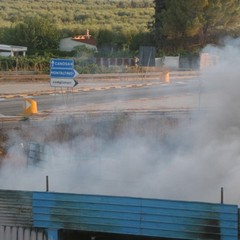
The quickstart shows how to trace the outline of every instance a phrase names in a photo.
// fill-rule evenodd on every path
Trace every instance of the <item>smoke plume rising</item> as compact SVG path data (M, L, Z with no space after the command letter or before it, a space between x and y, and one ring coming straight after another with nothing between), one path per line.
M20 134L10 133L8 154L0 170L0 188L40 191L45 191L45 177L49 175L50 191L131 196L182 200L216 202L220 202L220 188L224 188L224 201L227 203L240 204L240 192L237 187L240 180L240 96L239 92L240 78L239 68L240 64L240 48L239 39L233 40L227 39L221 48L210 46L206 47L204 51L218 56L219 62L210 68L202 70L200 80L202 89L201 94L201 103L207 100L207 106L189 121L189 117L177 123L177 127L172 128L163 124L154 126L154 131L150 128L147 134L141 134L148 126L144 126L133 129L136 119L131 117L114 118L110 121L105 119L101 121L102 133L98 132L100 128L95 128L94 121L87 117L80 120L69 118L64 122L64 131L61 139L54 138L56 122L50 121L39 125L32 130L32 136L23 139ZM39 164L27 166L26 149L22 146L27 146L28 141L34 141L47 147L44 151L43 159ZM118 120L122 123L120 131L119 129ZM204 107L200 105L200 110ZM83 129L83 125L88 127Z

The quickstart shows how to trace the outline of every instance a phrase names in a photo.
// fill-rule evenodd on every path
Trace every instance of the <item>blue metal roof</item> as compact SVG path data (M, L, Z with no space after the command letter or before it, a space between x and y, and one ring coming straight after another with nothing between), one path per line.
M193 202L176 201L122 197L91 195L66 194L43 192L33 192L33 226L43 228L77 230L135 235L142 236L162 237L180 239L238 239L238 209L237 205L233 205Z

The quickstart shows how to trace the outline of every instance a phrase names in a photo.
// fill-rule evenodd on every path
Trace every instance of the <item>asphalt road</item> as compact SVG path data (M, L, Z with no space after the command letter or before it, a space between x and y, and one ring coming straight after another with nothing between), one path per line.
M163 110L172 109L195 108L199 107L200 102L199 83L197 80L189 80L191 81L177 82L170 84L155 85L151 86L115 89L114 88L107 90L93 91L73 93L66 93L62 94L58 93L54 94L36 96L32 97L29 95L28 97L36 101L38 110L39 113L50 112L64 112L78 111L82 112L87 111L118 111L125 110L132 111L142 109ZM23 98L21 97L10 99L5 99L0 101L0 116L17 116L23 114Z

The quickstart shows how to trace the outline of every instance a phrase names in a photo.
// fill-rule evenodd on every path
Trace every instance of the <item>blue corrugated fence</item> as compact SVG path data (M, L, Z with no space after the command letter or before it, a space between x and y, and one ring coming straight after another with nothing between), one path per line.
M35 227L54 229L62 229L88 231L135 235L142 236L161 237L183 239L238 239L238 209L237 205L216 204L208 203L161 200L124 197L89 195L66 194L42 192L33 192L33 223Z

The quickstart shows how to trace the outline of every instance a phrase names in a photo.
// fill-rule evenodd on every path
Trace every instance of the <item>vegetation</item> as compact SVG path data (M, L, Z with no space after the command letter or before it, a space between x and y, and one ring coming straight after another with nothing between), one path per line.
M52 25L50 20L46 18L34 17L25 17L24 20L8 30L5 29L4 39L5 41L14 45L19 45L28 47L28 50L38 50L57 49L59 44L60 39L60 35L57 29L53 23Z
M119 32L132 32L147 31L147 24L151 19L154 13L154 9L153 0L72 0L43 0L39 1L31 0L0 0L0 28L10 27L24 21L26 17L33 17L48 18L61 30L67 35L74 33L75 34L80 34L86 31L86 29L90 29L91 33L92 34L96 35L100 28L107 29Z
M190 51L194 51L204 46L209 43L213 43L217 44L221 38L227 36L238 37L240 34L240 2L237 0L216 0L212 1L206 0L162 0L163 1L155 0L156 10L154 28L156 36L156 41L158 46L166 51L178 52L182 49Z
M190 53L195 56L203 46L209 43L217 45L224 36L240 37L240 2L236 0L162 0L46 0L39 1L33 0L1 0L0 5L0 43L18 45L23 45L28 47L28 55L35 58L40 65L33 64L29 64L28 68L34 68L45 69L45 64L40 62L47 62L50 57L68 56L75 57L82 51L80 55L88 55L89 59L83 58L78 61L78 66L81 66L83 72L91 72L89 65L96 72L101 71L94 63L92 54L87 53L86 49L79 49L69 53L58 52L57 48L60 38L72 36L78 34L84 34L89 28L91 36L97 40L98 55L110 57L132 57L137 54L140 46L156 46L158 55L175 55ZM17 65L26 67L25 61L33 61L24 59L25 62L20 64L19 60L11 61L0 59L0 69L12 69Z
M84 34L88 28L92 37L97 40L98 50L98 55L110 57L122 56L133 57L141 44L141 34L145 36L149 32L148 27L148 23L151 19L154 13L154 7L153 0L122 0L118 1L114 0L46 0L39 1L31 0L2 0L0 3L0 44L20 45L28 47L27 57L8 60L5 58L0 58L0 70L12 70L16 69L16 64L20 68L33 70L38 69L44 69L46 72L45 62L48 62L50 57L68 56L75 57L77 53L74 51L70 53L62 53L57 50L60 38L69 37L79 34ZM81 66L81 72L101 72L102 70L97 67L91 59L78 61L78 66ZM45 59L39 64L31 64L34 58L39 63L40 59ZM83 55L87 51L83 49ZM145 37L144 42L148 42ZM28 66L25 64L29 62ZM138 41L135 41L137 37Z
M46 127L44 121L40 121L37 125L30 119L24 119L20 122L16 122L11 125L11 131L14 135L22 139L22 141L24 148L24 152L28 152L29 141L36 143L49 145L63 143L72 143L68 146L72 148L78 147L80 155L90 156L93 152L97 155L102 153L109 144L116 140L120 139L128 134L128 140L139 136L139 139L148 139L148 144L154 147L165 144L169 144L170 135L170 131L178 127L179 125L179 119L175 117L163 117L159 114L155 115L151 115L141 118L136 117L135 113L118 112L114 112L110 114L88 113L83 115L75 116L60 116L57 118L48 118L48 131L43 131ZM4 121L0 130L0 168L3 161L7 160L6 155L7 155L9 146L16 144L17 139L13 138L10 139L8 133L9 129ZM87 139L88 144L81 148L81 141L74 141L77 139ZM43 140L43 143L39 142L39 138ZM26 127L27 126L28 131L25 131ZM38 134L31 134L34 133L38 132Z

